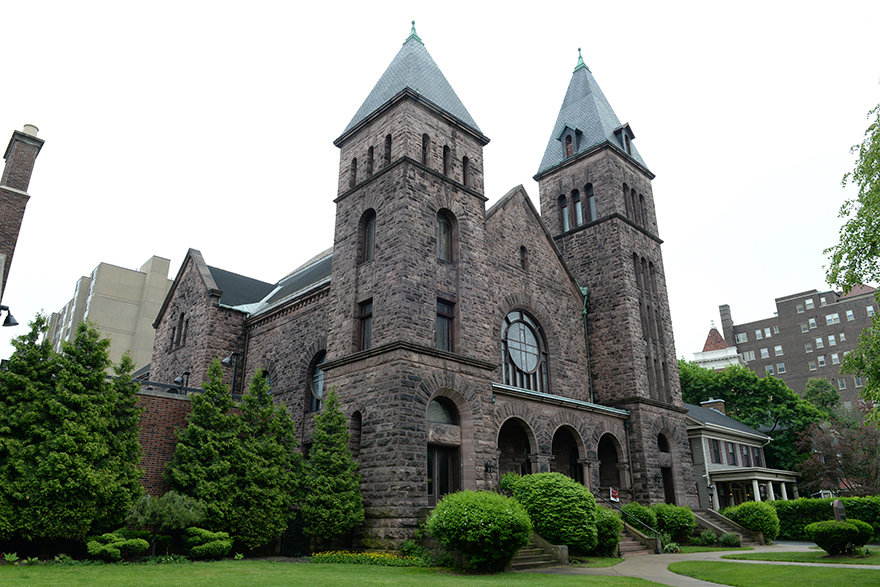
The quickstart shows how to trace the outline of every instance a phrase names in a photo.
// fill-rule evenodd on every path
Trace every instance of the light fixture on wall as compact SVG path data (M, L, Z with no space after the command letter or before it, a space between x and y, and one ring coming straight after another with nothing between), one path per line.
M7 327L16 326L19 324L16 319L12 315L8 306L0 305L0 312L4 311L7 312L7 315L2 325L2 326Z
M232 380L231 391L232 395L236 394L237 365L240 353L233 351L230 355L221 361L221 364L225 367L233 366L233 376Z
M710 498L712 498L713 497L715 492L715 488L713 485L709 484L708 486L707 484L707 491Z
M188 370L182 373L181 375L174 379L174 383L180 387L188 387L188 381L190 373Z
M662 477L660 473L659 472L654 474L654 479L655 483L660 484L662 480Z
M492 461L491 460L487 460L484 464L484 471L488 474L492 474L494 470L494 465Z

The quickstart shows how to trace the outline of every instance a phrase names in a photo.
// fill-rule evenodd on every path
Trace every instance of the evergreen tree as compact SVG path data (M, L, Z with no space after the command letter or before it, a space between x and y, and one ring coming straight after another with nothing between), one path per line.
M139 452L135 450L119 454L113 451L137 438L137 407L129 396L123 408L118 403L119 389L106 379L106 370L110 365L108 354L109 340L103 339L93 325L85 322L79 325L73 343L64 342L61 355L56 355L47 341L37 342L46 327L46 318L39 315L31 325L31 331L13 342L15 350L6 370L1 373L2 407L0 411L0 482L7 512L12 518L14 529L26 538L64 538L83 539L87 534L102 531L121 524L132 503L142 492L138 479Z
M219 360L215 358L208 370L208 381L202 384L204 392L191 397L192 407L187 426L178 433L178 442L172 459L167 466L166 476L173 489L200 501L204 509L205 525L215 531L226 530L229 526L233 495L236 489L236 470L233 464L239 445L239 420L231 411L234 407L229 388L222 381L223 371Z
M348 446L349 438L345 417L340 409L335 390L331 389L325 398L323 409L315 418L315 430L309 457L305 464L307 491L302 511L307 525L307 531L315 538L325 540L341 536L363 521L364 513L360 488L360 476L357 472L357 464L353 459Z
M235 460L236 488L230 513L230 532L250 548L255 548L266 544L283 532L294 514L293 506L300 501L302 492L301 455L295 452L296 445L294 424L283 405L275 406L269 393L269 383L259 369L240 405L240 443L238 456Z

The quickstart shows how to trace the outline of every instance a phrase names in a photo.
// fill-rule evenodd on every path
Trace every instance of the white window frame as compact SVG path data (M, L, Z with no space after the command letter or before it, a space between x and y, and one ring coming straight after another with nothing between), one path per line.
M769 364L765 366L765 373L769 375L774 375L774 368L772 364Z
M801 323L800 325L802 333L805 333L809 331L809 327L808 323Z
M854 314L853 310L846 310L846 317L847 321L853 321L854 319Z
M824 348L824 342L821 336L815 339L816 350Z
M815 371L817 370L816 363L815 361L809 361L809 370L811 371Z
M862 387L863 383L862 382L862 378L860 377L854 377L854 379L855 387L858 388Z
M754 350L749 350L751 351L744 351L743 354L743 360L747 362L750 361L754 361L755 359L755 355Z
M765 336L766 338L770 338L771 336L771 329L768 327L767 326L764 330Z
M844 390L847 388L845 379L844 378L840 378L839 380L838 378L838 389L840 390Z
M810 342L809 342L805 344L805 352L808 353L812 353L813 351L812 343Z
M812 298L805 300L805 308L808 309L814 309L814 302Z
M817 326L815 318L810 318L809 321L809 327L812 329L816 328Z
M870 305L866 307L867 315L869 317L873 317L875 313L873 305Z
M760 340L763 338L763 334L761 329L756 329L755 333L756 339L756 340Z
M738 343L744 343L748 342L747 333L742 332L744 333L737 333L735 339L737 344Z
M839 335L840 342L846 342L846 337L845 333L841 332Z
M773 328L773 332L774 334L778 334L779 332L779 327L776 325L774 325Z
M835 335L828 335L828 346L836 346L837 344L835 337Z
M827 366L827 364L824 355L819 355L817 358L819 367L823 367Z
M777 373L782 374L786 372L785 369L784 363L778 363L777 366Z
M796 309L798 314L799 313L804 313L804 305L802 304L797 304Z
M783 354L783 350L782 345L776 345L774 348L774 356L782 356Z
M832 365L838 365L840 362L839 354L837 353L832 353L831 356Z
M769 349L767 348L762 348L761 350L760 348L761 358L762 360L767 359L769 359Z

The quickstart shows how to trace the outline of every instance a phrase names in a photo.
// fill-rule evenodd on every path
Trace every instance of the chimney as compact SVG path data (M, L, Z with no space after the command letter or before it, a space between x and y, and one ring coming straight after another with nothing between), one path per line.
M30 124L26 124L22 131L14 131L3 157L6 162L0 182L0 186L7 187L23 192L27 192L28 187L35 161L44 142L42 139L37 138L38 128Z
M709 409L713 409L721 413L726 415L725 410L725 401L722 399L715 399L711 398L706 401L700 402L701 407Z
M729 305L720 305L719 308L722 328L721 332L728 346L732 346L735 345L735 339L733 327L733 321L732 319Z

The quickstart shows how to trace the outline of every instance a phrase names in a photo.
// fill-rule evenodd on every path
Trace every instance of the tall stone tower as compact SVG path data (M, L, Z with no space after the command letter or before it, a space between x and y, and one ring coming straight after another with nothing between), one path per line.
M439 497L448 490L479 488L486 483L474 463L496 457L489 438L475 440L473 420L483 418L483 404L491 400L473 393L473 388L491 388L490 374L496 365L477 358L494 356L490 331L472 318L488 316L486 296L473 293L490 291L486 241L484 233L483 147L490 140L484 136L425 48L414 27L409 37L339 138L340 162L326 354L324 389L335 388L353 421L368 413L361 424L364 442L358 448L367 518L361 544L377 546L409 536L428 495ZM441 397L437 410L449 409L451 428L432 427L428 404ZM428 468L439 462L446 465L426 474L426 445Z
M535 180L539 182L542 217L580 285L588 288L588 312L591 372L595 402L630 411L629 437L634 499L652 503L660 501L696 506L694 481L679 382L651 180L655 178L633 143L635 136L629 124L621 124L580 55Z
M0 263L2 263L2 286L0 286L0 301L4 291L26 206L30 197L27 191L36 158L44 142L37 137L38 130L35 126L27 124L22 131L14 131L4 154L5 164L0 181Z

